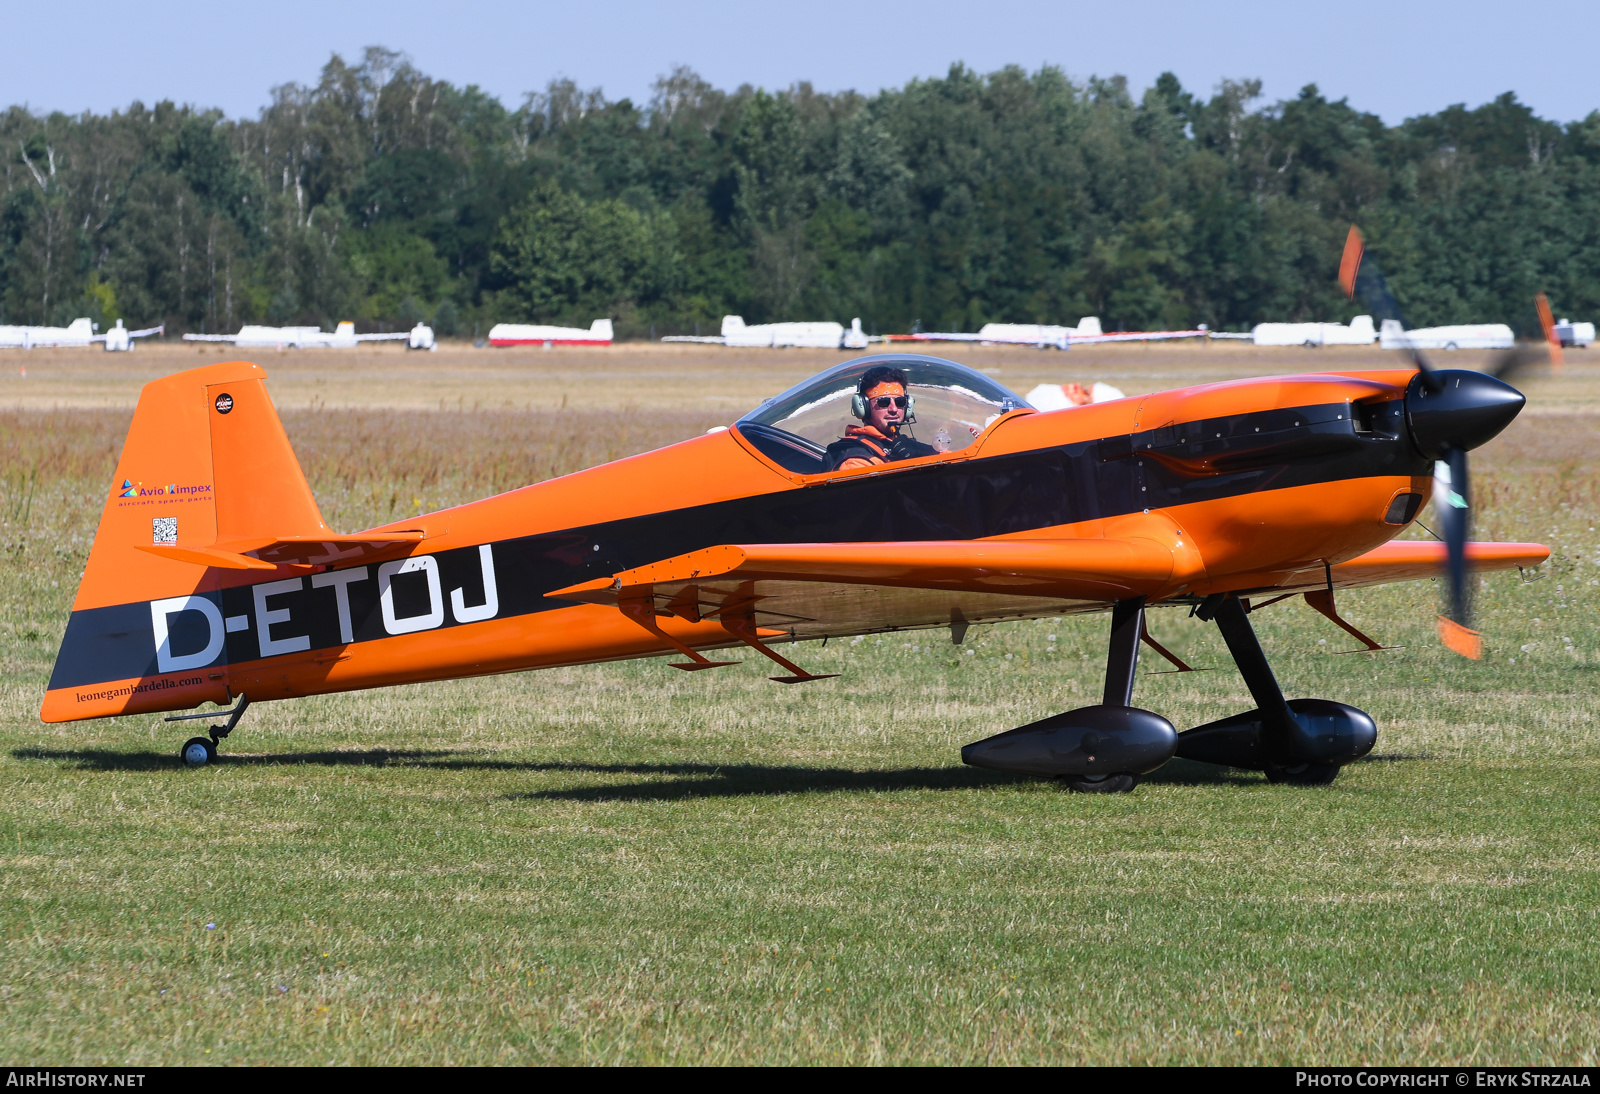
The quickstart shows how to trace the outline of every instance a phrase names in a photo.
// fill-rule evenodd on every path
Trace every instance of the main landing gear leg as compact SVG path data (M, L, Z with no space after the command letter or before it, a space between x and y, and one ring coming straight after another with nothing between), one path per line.
M1171 758L1177 743L1177 731L1163 717L1131 706L1143 619L1144 599L1134 598L1113 605L1103 704L1064 713L964 746L962 760L969 765L1059 780L1079 792L1117 793L1133 790L1139 775L1155 770Z
M208 727L208 737L194 737L185 742L179 753L180 758L187 767L200 767L217 761L219 742L235 729L249 704L248 697L241 694L232 709L226 712L229 716L225 725L212 725ZM211 718L214 714L201 714L168 716L168 722Z
M1103 699L1103 705L1126 707L1131 706L1144 618L1144 597L1116 602L1113 608Z
M1176 755L1188 759L1263 771L1271 782L1323 786L1334 781L1341 767L1368 753L1376 741L1376 725L1368 714L1353 707L1327 700L1311 699L1286 700L1249 621L1243 601L1231 594L1205 602L1197 613L1202 619L1215 621L1258 708L1192 729L1179 735Z

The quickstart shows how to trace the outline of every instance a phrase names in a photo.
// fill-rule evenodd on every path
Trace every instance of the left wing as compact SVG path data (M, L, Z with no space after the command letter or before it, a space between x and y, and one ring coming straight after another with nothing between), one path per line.
M1362 586L1445 576L1448 563L1446 543L1426 539L1388 542L1358 557L1332 567L1333 585L1340 587ZM1549 558L1549 547L1534 543L1469 542L1466 546L1467 567L1474 572L1536 567Z
M632 615L645 611L698 624L742 618L767 632L805 638L1089 611L1129 597L1169 594L1175 583L1201 575L1176 573L1181 564L1173 550L1152 539L1132 539L1014 540L725 545L703 549L547 593L549 598L615 606ZM1431 541L1393 541L1331 568L1335 587L1351 587L1441 576L1447 565L1445 544ZM1468 567L1481 571L1537 566L1550 556L1544 545L1524 543L1469 543ZM1320 568L1291 576L1280 588L1294 592L1321 588L1327 579Z
M1159 591L1168 585L1176 566L1173 551L1150 539L1082 539L1042 541L947 541L817 544L724 545L700 550L545 594L551 598L617 606L629 611L653 604L655 612L693 622L741 616L758 626L803 638L892 628L945 625L1073 611Z

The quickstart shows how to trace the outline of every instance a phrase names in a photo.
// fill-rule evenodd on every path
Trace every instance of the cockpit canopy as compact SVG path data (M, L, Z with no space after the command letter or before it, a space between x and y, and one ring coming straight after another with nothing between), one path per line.
M903 430L940 452L956 452L972 444L995 419L1014 409L1031 407L1021 397L975 370L944 359L916 355L886 354L850 360L807 380L766 401L738 421L735 426L759 451L790 471L812 475L827 470L825 448L859 422L852 414L852 400L862 376L869 368L886 365L906 372L916 420Z

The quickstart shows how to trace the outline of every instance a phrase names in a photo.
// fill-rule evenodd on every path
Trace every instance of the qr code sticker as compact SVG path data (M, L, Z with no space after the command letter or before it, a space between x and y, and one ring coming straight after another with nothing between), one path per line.
M156 517L152 519L153 529L153 545L175 545L177 540L177 517Z

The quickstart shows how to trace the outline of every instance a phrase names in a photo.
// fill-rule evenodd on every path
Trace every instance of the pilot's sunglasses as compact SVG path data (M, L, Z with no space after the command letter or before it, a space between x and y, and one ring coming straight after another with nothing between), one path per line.
M871 400L873 406L880 409L885 409L892 405L903 410L910 404L907 396L879 396Z

